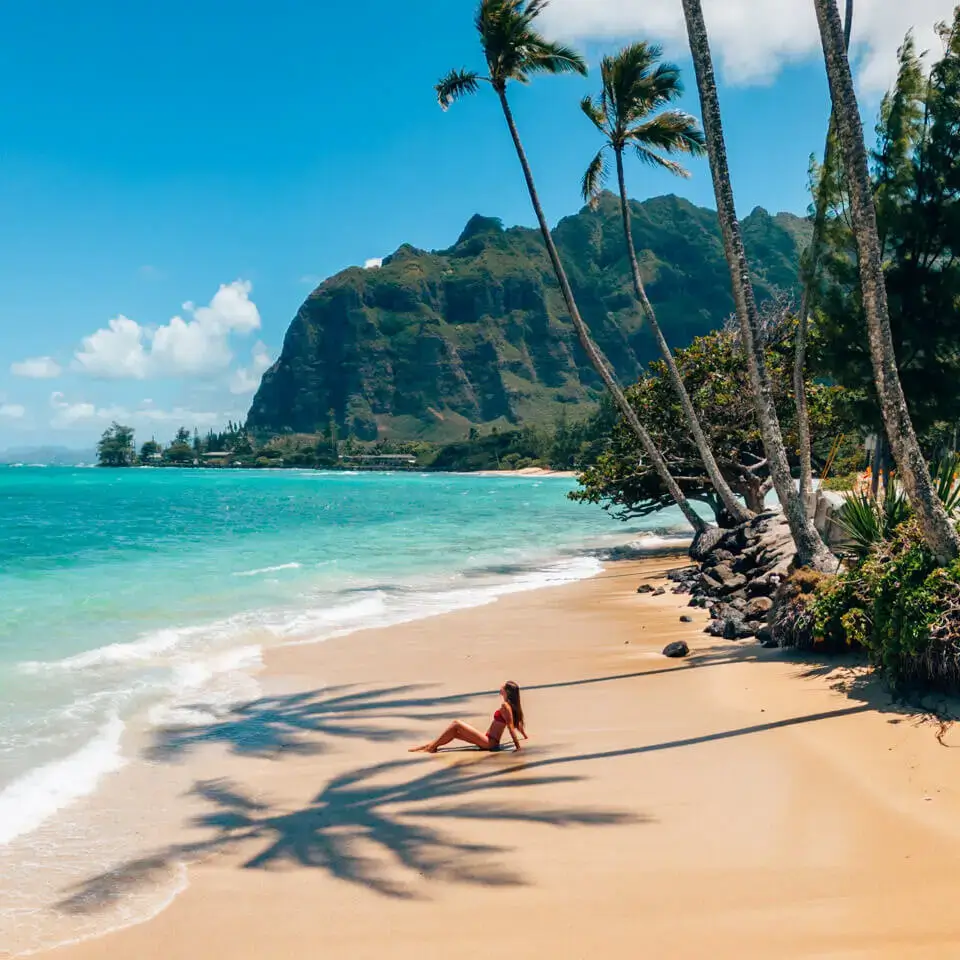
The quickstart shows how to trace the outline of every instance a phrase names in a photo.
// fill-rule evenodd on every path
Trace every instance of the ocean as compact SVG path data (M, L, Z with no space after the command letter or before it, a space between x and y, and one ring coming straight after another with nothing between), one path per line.
M0 956L51 943L20 936L26 915L38 928L39 891L51 902L58 892L57 879L39 875L37 844L63 858L63 844L73 839L72 863L79 873L88 854L91 866L109 865L110 851L89 849L91 835L70 822L78 801L108 787L111 775L136 759L125 742L130 729L195 723L258 694L256 674L264 649L280 644L310 642L495 601L502 594L585 578L599 572L601 552L617 542L684 530L680 514L672 510L628 524L614 522L603 510L568 501L571 479L294 471L124 470L14 467L0 469L0 827ZM3 911L18 910L18 922L4 924ZM20 853L32 850L28 877Z

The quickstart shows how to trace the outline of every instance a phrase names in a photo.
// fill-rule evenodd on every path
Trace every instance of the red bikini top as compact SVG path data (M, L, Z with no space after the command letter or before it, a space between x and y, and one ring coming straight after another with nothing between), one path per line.
M493 716L494 721L499 722L505 725L507 724L506 718L503 714L502 710L498 708L495 712Z

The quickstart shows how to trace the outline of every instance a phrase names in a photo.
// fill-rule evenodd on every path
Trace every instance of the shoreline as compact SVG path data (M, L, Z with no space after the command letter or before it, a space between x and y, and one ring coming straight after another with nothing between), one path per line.
M508 910L513 957L635 956L638 944L663 957L940 957L960 949L960 925L951 906L960 890L953 866L960 847L960 780L933 727L895 705L858 668L839 663L824 670L814 661L711 639L700 633L706 616L675 595L637 596L636 587L680 562L675 557L611 563L594 579L500 598L495 604L313 644L267 651L263 698L238 728L222 724L185 761L206 786L184 803L185 825L166 850L189 843L196 857L186 890L152 920L46 954L67 960L98 960L102 957L308 956L319 950L335 956L410 959L441 950L464 958L487 957L504 935L488 917ZM456 751L412 759L405 750L457 716L481 725L506 671L523 686L532 740L521 754ZM693 652L689 661L667 661L658 651L673 639L686 639ZM258 726L264 750L251 754L243 742ZM153 847L140 858L156 871L165 858ZM151 879L127 873L128 888ZM945 745L960 744L960 737L948 730Z

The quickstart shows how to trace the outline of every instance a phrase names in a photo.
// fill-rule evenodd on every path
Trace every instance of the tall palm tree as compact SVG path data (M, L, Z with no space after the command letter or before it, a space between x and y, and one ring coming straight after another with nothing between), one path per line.
M812 477L811 441L806 389L806 357L810 309L817 279L826 223L829 200L829 183L827 177L823 176L817 190L813 233L808 250L808 258L797 331L793 379L799 443L800 471L800 495L809 513L814 509L814 499ZM833 160L836 131L834 116L831 112L824 154L823 171L829 170ZM844 27L844 48L849 51L851 37L854 0L846 0L846 10Z
M862 125L836 0L814 0L830 86L833 109L850 195L851 218L857 243L863 303L876 388L889 442L897 465L899 478L905 488L922 527L925 542L940 562L945 564L960 556L960 537L939 499L912 425L899 377L890 324L877 221Z
M758 313L731 185L712 58L700 0L682 0L691 52L697 78L708 154L710 159L723 244L731 275L734 299L750 377L755 407L772 480L790 528L800 564L826 568L831 562L831 555L808 515L792 477L768 374L763 339L759 328Z
M697 534L705 533L707 525L694 510L671 474L662 455L641 423L591 336L577 306L570 283L562 264L541 205L531 170L507 97L507 87L510 82L528 83L531 77L540 74L587 73L586 63L577 52L561 44L548 41L536 30L535 21L547 6L547 0L481 0L475 21L488 68L487 75L465 70L453 70L436 85L438 101L444 110L459 99L477 92L481 83L488 83L497 95L515 147L546 248L572 322L584 351L604 383L622 415L636 435L668 490Z
M607 140L586 171L582 185L583 197L595 207L608 176L607 150L614 154L623 226L636 297L649 324L667 367L669 377L683 409L689 429L711 482L731 517L738 523L747 522L753 515L739 501L722 474L644 287L634 244L629 203L624 174L624 151L630 147L642 162L665 169L679 176L689 177L689 172L669 156L672 152L700 156L705 152L703 135L695 118L679 110L655 111L677 100L683 93L678 66L661 62L662 48L639 41L623 49L617 55L604 57L601 65L602 93L595 99L584 97L580 107Z

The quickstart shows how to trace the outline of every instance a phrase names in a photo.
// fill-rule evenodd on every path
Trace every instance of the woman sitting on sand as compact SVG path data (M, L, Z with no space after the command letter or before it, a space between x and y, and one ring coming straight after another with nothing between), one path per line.
M505 729L509 731L516 750L521 750L517 732L525 739L529 739L525 730L523 712L520 700L520 687L514 682L508 681L500 688L501 704L495 712L490 726L486 734L472 726L459 720L453 721L439 737L429 743L417 747L411 748L411 752L422 752L435 753L441 747L455 740L460 740L473 745L482 750L494 752L500 750L500 741Z

